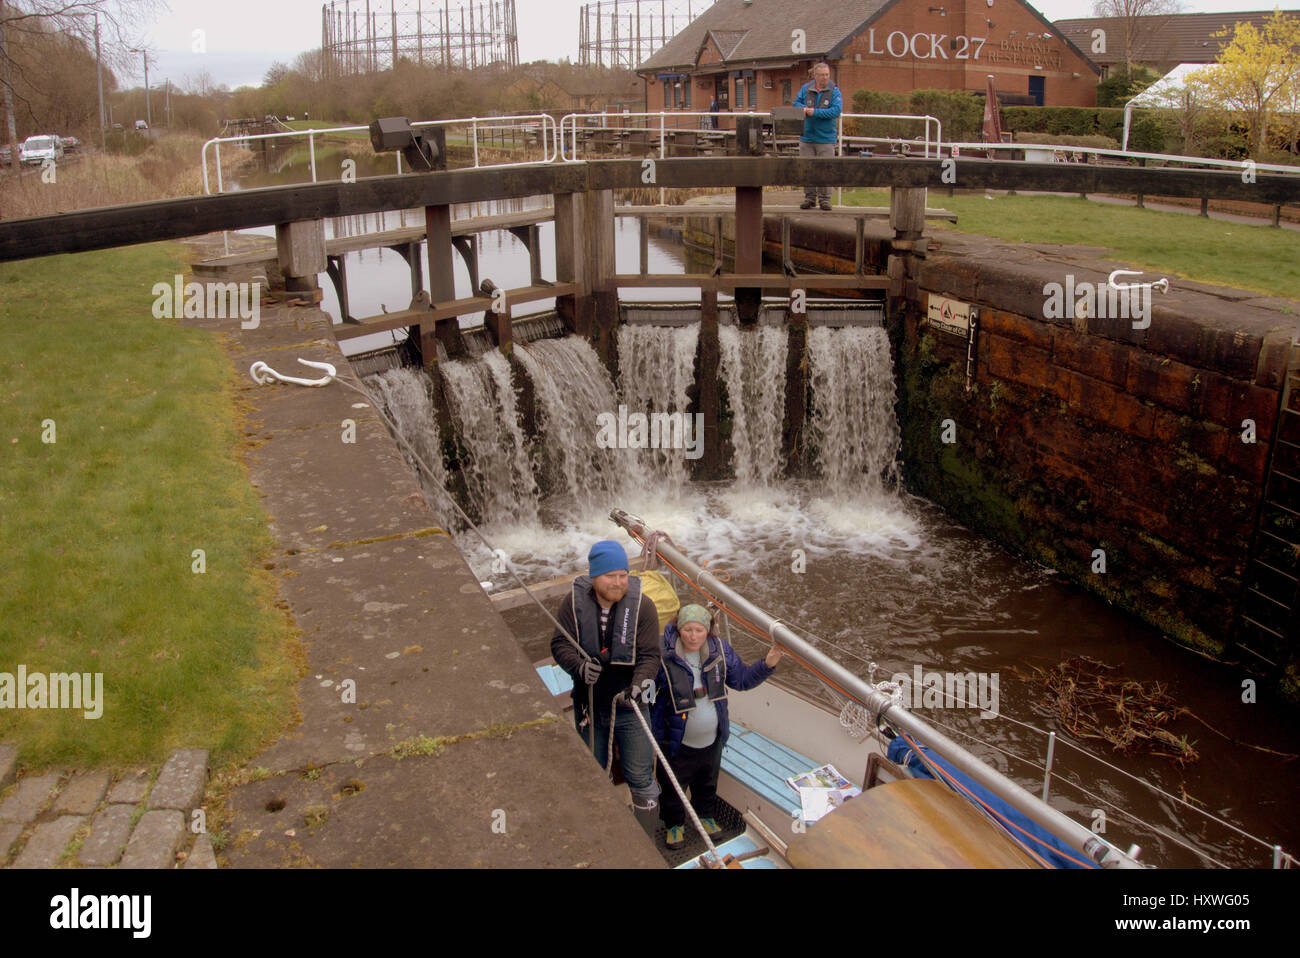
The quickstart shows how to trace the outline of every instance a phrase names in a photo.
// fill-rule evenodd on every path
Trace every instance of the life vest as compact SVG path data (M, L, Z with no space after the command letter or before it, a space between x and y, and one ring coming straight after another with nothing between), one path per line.
M610 645L610 666L634 666L636 661L636 632L642 594L639 577L629 576L627 594L610 609L611 622L609 639ZM572 601L577 637L582 649L594 658L599 659L601 641L600 622L600 607L595 597L590 577L583 574L575 578L572 588Z
M675 646L671 652L665 649L662 666L666 675L673 708L676 713L681 714L696 708L692 670L676 651ZM700 667L701 675L704 682L708 700L714 702L727 697L725 658L716 637L710 634L701 650L703 654Z

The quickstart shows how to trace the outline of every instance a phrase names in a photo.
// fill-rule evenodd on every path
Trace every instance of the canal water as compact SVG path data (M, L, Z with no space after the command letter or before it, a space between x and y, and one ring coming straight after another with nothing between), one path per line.
M1163 867L1269 867L1274 842L1293 852L1300 843L1300 763L1278 756L1300 753L1294 713L1267 700L1243 704L1244 671L1205 660L1045 569L960 526L933 504L909 494L894 480L898 437L888 346L882 329L818 329L809 343L820 480L792 481L777 478L785 337L768 330L722 330L722 377L735 404L736 482L691 484L686 478L686 450L608 449L596 441L596 415L627 408L682 409L695 346L695 329L622 328L625 383L612 383L587 345L573 338L515 345L536 388L545 435L531 447L520 429L505 362L496 354L446 365L454 416L468 451L466 485L487 537L528 583L584 572L586 551L599 538L629 540L606 518L612 506L637 514L766 610L812 635L814 643L862 676L882 680L897 672L977 672L998 676L998 718L981 719L977 708L922 709L921 713L1036 794L1043 776L1006 752L1043 764L1047 729L1059 732L1052 802L1122 847L1139 844L1143 861ZM1031 675L1077 655L1113 665L1115 677L1163 686L1189 712L1168 728L1193 740L1200 759L1183 767L1166 758L1114 752L1105 741L1073 738L1040 705L1042 690ZM441 470L439 438L418 372L394 370L369 379L376 395L426 461ZM364 316L407 306L410 286L406 262L382 249L350 255L347 266L353 315ZM446 505L442 475L422 478L430 504L453 533L479 578L498 590L516 585ZM529 261L520 241L504 231L477 237L481 274L503 287L528 285ZM506 618L534 661L549 655L549 623L538 610L521 608ZM332 221L332 235L417 224L419 212ZM651 237L650 272L683 271L686 253L671 238ZM632 273L638 266L637 225L618 220L618 269ZM816 693L818 684L786 659L778 674L797 687ZM521 210L523 204L495 203L455 209L455 217ZM635 299L690 300L690 290L637 291ZM553 280L552 228L542 225L544 275ZM737 649L748 662L763 653L763 646L732 632ZM468 271L457 258L457 295L469 295ZM332 287L322 275L326 309L339 321ZM1229 823L1224 826L1195 813L1169 795ZM1130 775L1168 792L1154 796Z

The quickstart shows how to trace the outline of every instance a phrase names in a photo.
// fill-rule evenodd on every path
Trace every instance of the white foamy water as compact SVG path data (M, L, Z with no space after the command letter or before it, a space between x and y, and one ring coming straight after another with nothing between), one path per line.
M840 329L819 326L809 331L808 354L813 406L808 425L812 441L817 449L820 472L830 490L843 490L865 483L868 489L881 490L884 480L896 478L896 458L901 439L894 412L895 392L887 331L879 327L851 327Z
M731 440L734 452L733 467L737 481L743 485L769 485L777 481L783 472L782 437L785 408L785 391L788 332L784 327L758 327L743 330L735 326L720 326L719 331L722 378L726 385L732 417Z
M459 526L459 522L452 522L453 510L447 500L447 475L443 461L438 429L429 394L431 382L421 370L397 368L369 377L365 383L372 395L385 411L403 437L432 472L432 476L420 469L405 448L398 444L412 470L417 474L427 502L444 523Z
M620 378L619 393L629 412L678 414L685 418L689 402L688 390L694 385L694 364L698 343L698 325L663 327L623 324L618 331ZM671 438L684 440L674 449L662 435L659 449L644 449L642 469L659 480L681 485L688 480L688 465L683 432Z

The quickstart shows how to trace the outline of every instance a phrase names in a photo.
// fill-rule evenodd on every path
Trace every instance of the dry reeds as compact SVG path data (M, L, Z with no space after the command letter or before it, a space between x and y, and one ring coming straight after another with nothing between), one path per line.
M0 179L0 219L45 216L85 209L134 203L203 193L200 157L203 139L193 134L172 134L160 138L138 156L91 153L82 154L60 164L53 171L53 179L39 172ZM247 151L227 149L221 153L223 171L233 170L250 156Z
M1183 766L1199 761L1199 754L1187 737L1172 733L1167 726L1189 712L1176 704L1161 682L1142 683L1135 680L1111 677L1117 668L1085 656L1075 656L1049 669L1034 668L1032 675L1016 674L1040 687L1041 696L1037 710L1056 717L1070 734L1079 738L1101 739L1110 743L1116 751L1124 753L1141 752L1166 757Z

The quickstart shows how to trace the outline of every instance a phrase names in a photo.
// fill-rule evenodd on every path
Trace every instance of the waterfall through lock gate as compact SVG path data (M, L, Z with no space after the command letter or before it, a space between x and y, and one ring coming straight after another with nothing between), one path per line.
M700 536L706 551L727 552L747 536L796 536L815 551L832 551L845 544L875 550L914 542L915 524L891 489L900 435L893 408L895 394L887 334L879 327L813 328L807 341L811 400L804 436L815 452L813 480L784 479L783 437L788 333L783 327L720 327L720 377L726 390L734 480L726 483L691 483L691 463L704 445L722 437L702 435L692 408L699 327L626 324L619 329L619 383L615 383L589 343L575 335L514 344L515 365L493 349L476 358L441 363L440 372L454 435L439 438L426 375L398 369L369 378L402 432L462 499L462 505L485 527L526 580L562 574L581 560L592 540L611 536L606 516L613 505L633 509L673 530L678 542ZM435 492L425 496L483 580L507 584L498 560L458 523L445 499ZM516 386L531 384L533 422L526 426ZM451 477L442 457L444 447L458 457Z
M782 455L782 436L785 411L785 390L788 333L784 327L760 326L743 330L733 325L719 327L722 378L726 387L732 420L731 439L733 450L733 467L737 483L743 485L772 486L780 477L785 466Z
M880 327L852 327L840 329L819 326L809 331L808 356L814 405L809 422L821 477L830 489L842 489L850 484L865 481L870 492L879 492L897 477L896 459L901 440L894 409L896 396L887 333Z
M433 472L432 477L419 467L403 447L403 455L418 478L426 500L435 513L455 529L462 524L454 521L454 511L448 503L448 476L445 468L437 424L429 393L431 382L421 370L397 367L369 377L365 381L374 399L379 403L405 440L412 446L419 457Z
M491 350L478 359L442 363L440 369L448 386L447 393L451 416L456 423L466 453L461 460L461 472L476 513L485 524L536 521L538 491L516 407L516 397L508 361L497 350Z
M644 325L621 325L618 332L620 376L619 390L621 402L629 415L638 413L646 417L647 435L638 439L644 443L638 471L653 481L679 486L688 481L688 464L691 458L698 458L705 438L697 417L689 413L689 391L694 383L695 360L698 343L698 325L662 327ZM623 418L621 409L616 421Z

